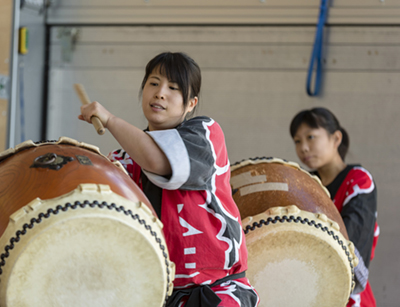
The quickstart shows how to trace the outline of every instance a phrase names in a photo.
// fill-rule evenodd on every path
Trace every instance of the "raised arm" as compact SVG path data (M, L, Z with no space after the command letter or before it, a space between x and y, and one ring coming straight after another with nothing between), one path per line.
M90 104L81 106L81 114L77 117L81 120L91 123L91 116L97 116L100 120L106 129L107 128L126 152L145 170L152 173L163 176L167 176L171 174L171 167L167 158L164 153L147 133L138 128L115 116L107 110L98 102L93 102Z

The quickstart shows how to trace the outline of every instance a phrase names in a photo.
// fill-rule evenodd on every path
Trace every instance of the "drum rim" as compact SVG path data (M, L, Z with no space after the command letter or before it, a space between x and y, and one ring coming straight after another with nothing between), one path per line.
M343 237L339 230L337 223L331 220L324 214L316 214L301 210L296 205L286 207L273 207L257 215L248 217L243 220L243 226L246 225L243 229L245 235L257 229L270 224L285 223L300 223L304 225L313 226L331 237L339 246L346 256L350 267L352 284L351 282L351 293L355 286L355 272L354 270L357 265L358 260L354 252L354 247L352 242ZM316 219L307 217L303 218L300 214L306 212L309 216L313 215ZM259 219L263 216L269 216L265 219ZM328 228L329 223L332 229ZM321 224L323 223L328 225L328 226ZM337 233L333 232L337 230Z
M235 163L230 166L232 172L238 169L248 165L252 165L264 163L269 163L267 164L273 163L285 165L288 165L300 171L301 171L309 176L318 183L318 184L322 189L328 196L330 199L330 193L327 188L323 185L319 177L310 173L310 172L301 167L298 163L279 158L273 157L267 157L263 156L265 157L259 157L244 159Z
M60 200L67 196L77 192L93 189L93 186L99 186L100 192L110 192L123 200L121 205L117 206L113 200L104 200L100 201L95 199L82 201L77 200L73 203L66 201L62 206L59 201L50 208L45 208L38 210L31 211L31 215L29 221L18 225L10 234L6 230L0 238L0 241L3 241L0 252L0 281L7 261L16 245L20 242L22 237L45 219L56 217L59 213L63 213L80 208L85 209L108 209L131 218L140 227L149 233L154 240L153 244L161 250L162 254L162 261L165 265L166 277L166 289L163 306L165 305L173 289L173 282L175 271L174 264L169 258L167 246L165 241L157 235L157 232L153 230L151 225L146 222L145 216L147 215L152 218L151 221L155 222L160 228L162 237L162 224L160 220L155 220L149 208L143 203L139 201L136 205L142 209L142 217L138 212L134 212L130 209L126 209L124 205L128 202L134 203L110 191L108 186L88 184L81 184L77 189L61 196L56 198L43 200L46 203L56 200ZM34 206L42 201L40 199L36 199L21 209L22 210L28 206ZM6 240L5 234L8 235Z

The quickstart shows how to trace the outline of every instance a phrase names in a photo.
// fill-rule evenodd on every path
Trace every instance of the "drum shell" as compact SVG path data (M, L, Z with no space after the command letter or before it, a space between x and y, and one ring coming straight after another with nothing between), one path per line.
M301 210L314 213L324 214L330 219L339 224L340 231L345 238L348 239L348 235L344 224L339 212L331 200L327 191L316 176L313 176L306 171L300 168L296 163L288 162L275 158L275 159L255 161L246 161L231 167L231 184L233 192L233 197L239 209L242 219L251 216L257 215L273 207L282 207L295 205ZM283 187L287 187L287 190L283 189L267 188L270 183ZM246 192L243 188L247 188L250 192Z
M67 193L77 188L78 185L84 183L105 184L110 186L111 190L117 194L133 202L141 201L149 207L155 216L153 208L144 194L126 173L111 162L105 156L83 147L79 147L69 144L55 144L47 143L42 145L25 148L8 157L0 161L0 237L7 226L10 215L36 198L45 199L51 199ZM35 166L35 159L50 153L52 153L58 156L67 157L73 161L67 161L57 169ZM83 156L85 163L81 162Z

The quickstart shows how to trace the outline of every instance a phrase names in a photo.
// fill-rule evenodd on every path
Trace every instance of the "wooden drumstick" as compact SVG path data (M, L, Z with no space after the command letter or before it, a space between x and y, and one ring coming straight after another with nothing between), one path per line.
M90 104L91 102L82 84L74 84L75 91L76 91L83 105ZM103 135L105 133L105 129L99 118L96 116L92 116L91 119L91 121L96 130L99 135Z

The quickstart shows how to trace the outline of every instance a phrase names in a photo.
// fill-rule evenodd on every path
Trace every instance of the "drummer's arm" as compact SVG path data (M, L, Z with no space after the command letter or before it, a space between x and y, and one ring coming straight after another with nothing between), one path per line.
M350 241L352 241L355 246L360 253L367 267L369 265L374 233L376 218L376 194L372 193L368 194L359 194L348 202L342 209L341 213Z
M341 213L350 241L352 241L356 249L356 254L359 259L358 264L354 269L354 275L356 284L353 293L356 294L364 291L368 280L369 272L368 268L369 266L373 244L375 224L376 218L375 214L376 208L376 193L370 194L360 194L350 200L342 209Z
M169 161L164 153L149 135L140 129L128 123L120 118L113 116L108 121L106 127L112 134L122 147L136 163L137 163L144 169L149 172L163 176L171 174L172 170Z
M98 117L102 123L112 134L122 147L129 155L133 160L145 170L152 173L163 176L169 176L172 172L169 161L163 152L149 135L140 129L113 115L98 102L93 102L89 104L81 106L81 114L78 118L87 122L91 122L92 115Z

